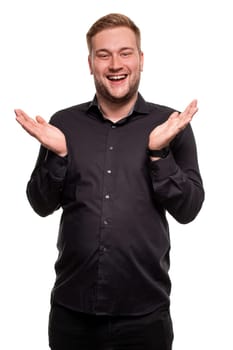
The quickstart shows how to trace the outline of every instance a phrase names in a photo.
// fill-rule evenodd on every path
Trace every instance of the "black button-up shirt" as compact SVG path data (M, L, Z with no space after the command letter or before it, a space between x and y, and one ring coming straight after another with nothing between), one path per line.
M57 245L59 253L55 266L56 279L52 294L52 301L66 306L72 309L88 313L116 315L138 315L169 308L171 283L168 272L170 244L168 223L166 217L166 210L180 223L188 223L196 217L203 203L204 192L198 165L196 146L192 130L190 125L171 142L169 155L164 159L151 162L147 153L149 134L156 126L165 121L174 110L167 107L146 102L139 93L138 99L131 114L115 124L104 118L99 109L96 100L68 108L53 115L50 122L62 130L67 138L68 156L63 158L41 147L38 159L27 188L28 199L36 212L43 217L62 207L62 212Z

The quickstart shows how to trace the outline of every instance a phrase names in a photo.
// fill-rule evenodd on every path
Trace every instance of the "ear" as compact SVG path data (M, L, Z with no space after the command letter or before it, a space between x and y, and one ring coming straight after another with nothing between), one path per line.
M91 57L92 56L88 55L88 62L90 73L91 74L93 74L92 66Z
M140 71L142 72L143 71L144 61L144 56L143 52L140 52Z

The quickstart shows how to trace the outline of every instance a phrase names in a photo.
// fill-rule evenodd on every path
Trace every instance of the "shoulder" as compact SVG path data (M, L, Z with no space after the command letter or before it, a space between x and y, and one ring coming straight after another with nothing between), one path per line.
M138 100L136 106L136 111L149 115L151 120L153 120L153 119L158 123L160 123L166 121L171 114L176 110L166 105L156 103L144 100L144 98L139 94Z
M59 110L55 113L52 115L51 120L62 119L62 118L66 118L70 116L75 114L76 115L84 113L88 110L89 107L91 102L86 102L84 103L75 105Z
M77 122L80 118L82 119L86 114L91 102L86 102L84 103L75 105L59 110L52 115L50 119L50 123L54 125L63 129L64 126L68 127L73 125L73 122Z
M167 121L171 114L176 111L175 109L168 106L151 102L147 102L148 114L149 119L152 126L155 127Z
M150 113L153 115L160 115L160 116L165 118L166 120L169 116L169 115L175 111L177 111L174 108L164 105L151 102L147 102L147 104L149 112Z

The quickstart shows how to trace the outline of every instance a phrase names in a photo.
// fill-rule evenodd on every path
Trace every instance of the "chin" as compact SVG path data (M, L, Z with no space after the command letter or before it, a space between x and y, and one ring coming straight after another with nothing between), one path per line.
M132 91L128 89L123 91L122 90L117 92L118 91L109 90L109 96L111 96L111 98L117 100L122 101L126 100L126 101L134 96L135 92L136 91Z

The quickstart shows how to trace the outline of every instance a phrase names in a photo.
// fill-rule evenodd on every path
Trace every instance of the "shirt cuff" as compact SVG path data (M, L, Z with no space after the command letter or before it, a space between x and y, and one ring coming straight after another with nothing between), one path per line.
M45 165L48 170L54 179L58 180L56 181L63 180L66 174L68 162L68 155L64 157L59 156L57 155L53 152L48 150L45 157Z
M164 179L175 174L177 172L178 168L171 151L170 151L167 157L165 158L153 161L150 162L150 166L151 174L154 180L159 181Z

